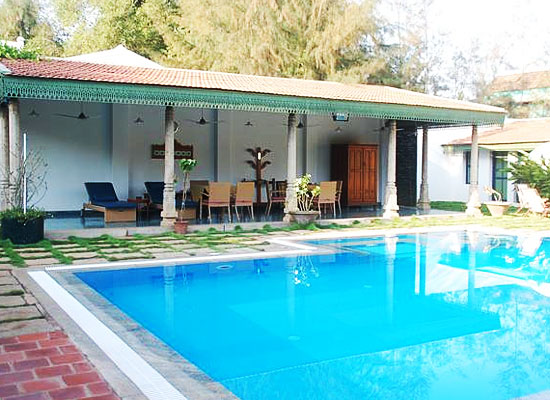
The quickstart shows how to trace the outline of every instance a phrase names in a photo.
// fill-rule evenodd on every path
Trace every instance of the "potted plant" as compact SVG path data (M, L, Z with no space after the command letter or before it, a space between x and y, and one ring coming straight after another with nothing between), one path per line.
M174 227L175 232L179 234L183 234L187 233L188 225L188 220L194 218L196 212L194 208L190 210L186 210L187 200L188 195L190 187L190 174L197 164L197 160L193 159L180 159L179 162L179 167L183 174L183 178L182 199L180 209L178 213L178 216L175 222Z
M311 185L311 174L304 174L304 175L296 179L293 186L295 192L297 203L297 210L288 212L292 216L292 220L301 225L308 224L316 220L319 216L319 212L312 210L315 198L319 195L320 187L316 185L314 186Z
M9 173L2 171L12 184L6 196L7 204L7 209L0 213L1 235L2 239L7 239L16 244L29 244L38 242L44 238L44 220L46 213L35 206L44 196L47 190L46 179L46 175L47 165L40 153L31 151L20 160L20 167L16 170Z
M485 186L484 191L495 199L494 201L489 201L484 203L487 207L491 215L499 217L503 215L507 211L511 204L510 202L506 202L502 201L502 195L497 191L489 187Z

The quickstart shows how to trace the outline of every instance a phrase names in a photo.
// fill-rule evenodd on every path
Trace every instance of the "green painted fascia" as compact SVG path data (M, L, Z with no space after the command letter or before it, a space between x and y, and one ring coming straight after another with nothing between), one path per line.
M348 113L355 116L383 119L407 120L439 124L464 125L468 124L487 125L499 125L503 123L505 114L496 112L485 112L382 103L343 101L303 97L283 96L229 91L135 84L123 84L86 81L77 81L57 79L43 79L2 75L1 97L9 97L33 99L76 101L166 106L213 108L231 110L284 113L292 112L310 114Z

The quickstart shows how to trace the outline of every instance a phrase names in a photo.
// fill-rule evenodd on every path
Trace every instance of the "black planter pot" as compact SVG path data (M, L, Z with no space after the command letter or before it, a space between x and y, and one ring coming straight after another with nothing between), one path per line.
M44 236L44 217L40 217L26 221L18 221L17 219L9 218L3 218L1 221L1 233L2 239L10 239L13 244L31 244L43 240Z

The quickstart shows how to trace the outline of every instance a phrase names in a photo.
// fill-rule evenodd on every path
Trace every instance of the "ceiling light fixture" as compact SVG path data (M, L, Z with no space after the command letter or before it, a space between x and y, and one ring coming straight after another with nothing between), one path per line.
M138 115L136 119L134 121L135 124L138 125L142 125L144 124L144 120Z

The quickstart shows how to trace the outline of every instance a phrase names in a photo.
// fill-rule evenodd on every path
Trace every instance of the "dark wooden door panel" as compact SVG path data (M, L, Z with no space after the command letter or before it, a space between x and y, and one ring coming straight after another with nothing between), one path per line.
M362 192L363 180L363 153L362 148L353 146L349 148L349 167L348 190L348 200L350 204L361 204L363 196Z

